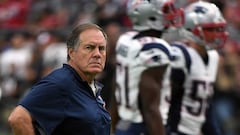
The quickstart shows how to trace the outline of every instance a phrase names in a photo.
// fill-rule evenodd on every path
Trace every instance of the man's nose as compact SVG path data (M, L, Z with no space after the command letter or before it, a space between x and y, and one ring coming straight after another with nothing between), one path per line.
M99 48L95 48L94 51L94 56L96 57L100 57L101 56L101 52L100 52Z

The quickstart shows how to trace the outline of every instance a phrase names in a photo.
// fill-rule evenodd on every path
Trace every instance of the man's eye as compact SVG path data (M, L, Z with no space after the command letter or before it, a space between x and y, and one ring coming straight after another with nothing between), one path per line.
M100 47L99 48L100 51L105 51L106 49L106 47L102 46Z
M89 45L88 46L87 44L86 49L93 49L93 46Z

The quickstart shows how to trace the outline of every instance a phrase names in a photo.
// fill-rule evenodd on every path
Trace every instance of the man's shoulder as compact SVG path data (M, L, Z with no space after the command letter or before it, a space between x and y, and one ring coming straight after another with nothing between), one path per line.
M43 81L46 80L56 84L63 85L67 85L72 82L73 82L72 80L73 76L73 72L71 72L71 70L64 65L63 67L59 68L54 70L42 79Z
M53 78L51 77L57 77L59 79L67 77L68 74L69 76L69 72L70 71L66 70L66 68L63 67L59 68L58 68L54 70L49 74L45 77Z

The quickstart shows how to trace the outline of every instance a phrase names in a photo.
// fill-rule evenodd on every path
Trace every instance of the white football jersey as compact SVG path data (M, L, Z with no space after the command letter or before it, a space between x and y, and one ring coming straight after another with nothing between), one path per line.
M128 32L122 35L121 35L117 43L116 50L116 57L117 61L116 72L116 82L117 86L115 94L118 104L118 112L121 118L121 119L130 121L135 123L139 123L143 121L141 114L140 114L138 98L139 96L139 79L143 71L151 67L165 65L170 63L170 45L165 41L159 38L153 37L149 37L133 38L139 33L135 32ZM151 82L148 83L151 85Z
M178 45L172 46L172 52L175 59L171 64L171 67L181 69L184 71L185 77L184 86L184 90L180 96L182 100L177 102L180 106L179 114L171 114L173 118L176 117L174 121L178 131L182 133L194 135L198 135L200 132L202 126L206 119L205 115L209 104L209 100L213 96L214 90L213 86L216 80L219 59L219 55L216 50L207 50L208 58L208 62L205 62L196 50L192 48L185 45ZM165 100L166 104L165 106L169 105L169 102ZM169 99L169 97L165 97L165 99ZM161 114L165 116L168 114Z

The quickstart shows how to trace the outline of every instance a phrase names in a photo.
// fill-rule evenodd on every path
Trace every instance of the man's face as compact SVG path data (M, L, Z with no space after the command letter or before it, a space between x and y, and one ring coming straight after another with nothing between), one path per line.
M228 34L226 30L225 31L225 27L224 25L222 26L209 27L203 28L203 32L204 36L206 42L209 43L213 44L215 47L213 48L218 47L222 47L226 41L228 36Z
M79 47L75 50L70 51L71 60L74 64L76 68L77 72L80 72L86 75L95 75L103 71L104 67L105 67L106 55L106 40L102 32L96 29L90 29L81 33L80 37L80 43Z

